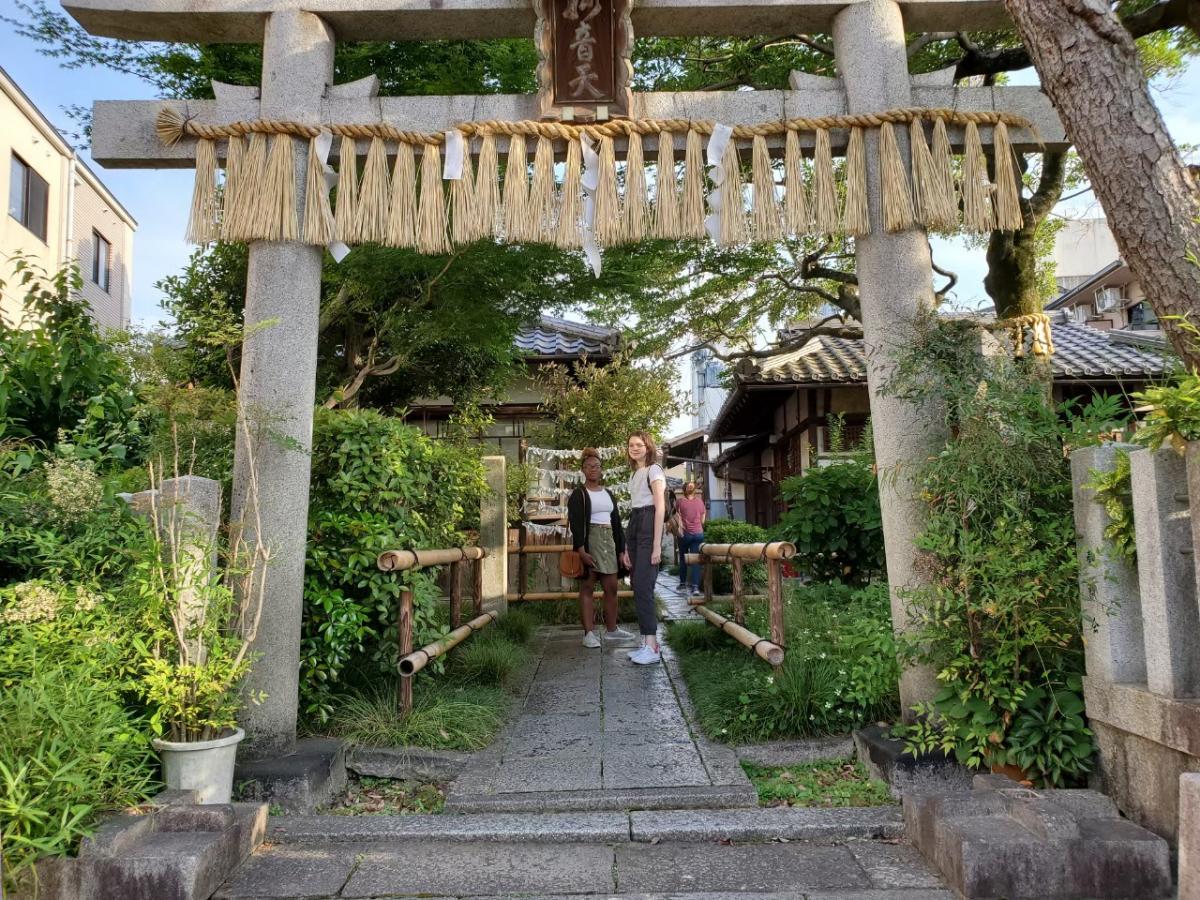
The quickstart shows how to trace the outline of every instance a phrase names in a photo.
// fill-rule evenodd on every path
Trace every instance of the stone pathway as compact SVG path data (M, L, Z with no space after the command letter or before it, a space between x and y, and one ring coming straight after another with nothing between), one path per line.
M475 756L449 790L446 812L589 810L604 809L754 806L755 794L730 748L708 742L693 729L681 698L682 688L669 647L664 651L665 665L635 666L625 656L638 641L608 642L598 651L582 647L578 628L547 629L542 656L518 714L491 748Z
M666 572L661 572L657 580L656 591L662 610L661 617L669 621L687 619L701 620L701 617L695 611L690 604L687 597L678 593L676 589L678 585L678 577Z

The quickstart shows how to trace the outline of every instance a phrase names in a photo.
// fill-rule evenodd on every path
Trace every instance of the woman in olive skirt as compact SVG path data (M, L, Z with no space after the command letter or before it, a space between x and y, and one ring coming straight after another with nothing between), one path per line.
M597 451L591 448L583 450L581 466L585 481L572 492L568 500L568 515L573 547L579 553L585 569L580 585L581 617L584 631L583 646L597 649L602 645L595 626L594 584L599 579L603 590L604 616L606 628L605 638L609 640L625 640L634 636L618 626L618 579L621 569L620 560L624 552L624 533L615 497L603 484L601 461Z

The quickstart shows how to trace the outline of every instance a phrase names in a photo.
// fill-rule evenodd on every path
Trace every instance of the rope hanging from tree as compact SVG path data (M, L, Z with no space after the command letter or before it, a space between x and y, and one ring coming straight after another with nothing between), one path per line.
M1025 355L1025 340L1028 333L1030 340L1030 354L1039 357L1049 357L1053 355L1054 349L1050 317L1044 313L1031 313L998 321L994 327L998 330L1003 329L1007 331L1012 342L1013 352L1017 358Z
M774 242L785 236L868 234L865 129L878 129L884 229L897 232L914 226L981 233L1022 227L1016 164L1008 127L1031 129L1030 122L1012 113L906 108L872 114L798 118L730 127L704 119L623 119L595 124L491 120L461 123L445 133L406 131L385 123L310 125L266 118L206 126L168 106L158 114L157 133L165 145L196 138L196 181L187 233L189 241L299 240L312 245L377 243L435 254L484 238L589 250L640 241L645 235L672 240L709 236L722 245ZM294 137L309 141L303 222L297 210ZM961 126L966 132L960 179L956 182L947 125ZM989 181L978 127L992 126L996 181ZM845 165L834 167L830 130L849 131ZM906 167L894 127L907 125L912 162ZM333 138L340 138L340 179L325 162ZM783 161L772 160L765 138L783 136ZM652 164L644 155L642 138L655 137L659 150ZM509 139L508 162L501 169L496 138ZM799 135L811 135L812 157L803 156ZM220 178L218 143L226 142L224 179ZM676 138L686 147L681 168L674 159ZM616 139L628 142L624 160L617 161ZM358 167L359 141L368 143L365 164ZM336 209L331 205L328 184L338 183Z

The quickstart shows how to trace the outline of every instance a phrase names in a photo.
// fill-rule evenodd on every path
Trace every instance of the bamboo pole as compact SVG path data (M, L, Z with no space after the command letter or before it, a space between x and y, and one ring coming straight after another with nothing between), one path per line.
M413 652L413 595L411 589L403 589L400 594L398 629L399 641L399 650L402 660ZM411 712L413 700L412 683L411 678L402 678L400 684L400 716L406 716Z
M469 546L458 548L414 550L393 550L385 551L378 556L377 565L381 570L393 572L453 563L463 560L479 560L487 554L483 547Z
M476 618L483 613L483 570L481 560L476 559L473 564L473 584L472 588L473 610L473 614Z
M578 599L578 591L548 591L546 592L528 592L521 595L510 593L506 595L506 599L510 602L554 601ZM633 598L633 590L618 590L617 595L618 599Z
M734 599L734 594L724 594L722 595L714 594L711 602L733 603ZM766 601L768 598L766 594L743 594L742 601ZM694 606L704 605L708 602L702 597L692 597L688 599L689 605Z
M449 573L450 582L449 589L450 611L450 622L452 630L461 626L461 608L463 584L462 573L463 561L458 561L450 564Z
M408 654L399 661L399 669L402 676L402 684L411 684L411 677L424 668L428 662L448 652L474 633L499 619L497 613L490 611L457 628L438 640Z
M763 638L701 604L694 608L710 623L732 637L774 667L780 666L784 659L784 647Z
M527 530L525 524L521 523L518 527L518 554L517 579L517 594L520 595L524 593L527 585L528 573L528 563L529 557L525 553L527 541Z
M793 543L782 541L772 541L765 543L751 543L723 544L703 543L699 549L700 553L724 561L734 557L754 561L776 559L791 559L797 551Z
M523 547L511 547L508 551L512 554L528 554L532 555L547 554L559 554L574 549L571 544L547 544L543 545L535 544L531 544Z
M778 559L772 559L767 562L769 614L771 641L782 646L785 642L784 635L784 610L782 586L782 562Z
M732 562L732 585L734 621L739 625L745 625L744 580L744 560L735 557Z

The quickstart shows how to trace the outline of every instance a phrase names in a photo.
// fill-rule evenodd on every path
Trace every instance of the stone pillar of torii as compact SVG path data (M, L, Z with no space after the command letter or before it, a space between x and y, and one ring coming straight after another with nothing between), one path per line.
M411 131L439 132L471 119L535 120L544 112L534 95L388 98L374 97L373 82L332 85L335 41L508 38L532 35L536 14L528 0L66 0L63 6L89 31L98 35L138 40L263 43L264 57L261 89L219 87L216 100L175 104L210 126L263 117L307 124L384 122ZM1012 143L1017 151L1064 147L1064 132L1050 104L1036 87L955 87L930 77L909 77L904 33L1008 28L1001 0L641 0L631 12L635 34L737 36L802 33L832 33L840 79L797 76L790 91L633 94L630 116L714 120L733 126L782 117L871 113L904 107L1019 112L1037 131L1015 129ZM267 697L244 711L248 756L284 756L295 747L300 641L322 249L296 242L252 241L250 247L240 389L243 407L266 418L272 436L257 441L258 516L246 516L251 490L246 444L255 432L239 429L234 478L233 515L258 522L273 557L249 688ZM867 131L867 194L871 231L855 243L877 462L898 475L881 483L885 543L895 628L904 630L907 618L896 589L920 581L914 569L914 538L921 527L922 508L908 487L907 475L940 446L937 416L880 391L896 349L934 299L929 241L920 226L892 232L883 229L877 131ZM98 101L93 124L93 157L104 166L153 168L193 166L195 140L164 147L155 137L155 119L163 101ZM908 671L900 683L904 708L930 697L933 682L921 671ZM297 173L298 205L303 208L304 172ZM846 138L833 132L834 150L844 152ZM908 140L901 130L900 153L908 155Z

